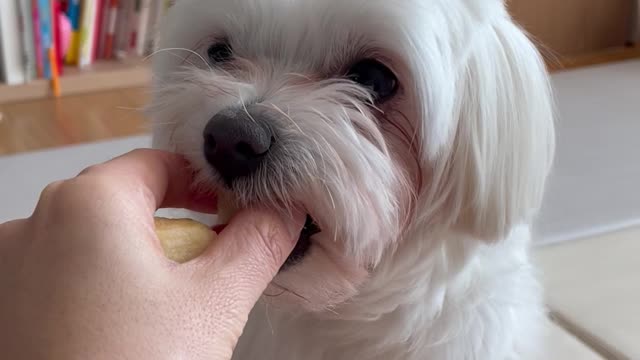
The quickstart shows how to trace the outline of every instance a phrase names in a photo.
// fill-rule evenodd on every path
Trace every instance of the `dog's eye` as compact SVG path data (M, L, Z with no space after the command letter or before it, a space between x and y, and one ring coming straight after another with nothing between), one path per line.
M214 63L220 63L229 61L233 56L232 47L227 43L217 43L210 46L207 51L207 54L210 60Z
M349 71L348 78L370 89L376 95L376 100L381 101L386 99L395 94L398 86L398 80L392 71L382 63L372 59L367 59L361 61L353 66Z

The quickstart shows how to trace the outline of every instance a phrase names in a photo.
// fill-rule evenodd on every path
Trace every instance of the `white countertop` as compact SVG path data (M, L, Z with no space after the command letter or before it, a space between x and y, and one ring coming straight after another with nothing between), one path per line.
M150 147L151 141L149 136L140 136L86 144L0 157L0 223L12 219L25 217L29 216L38 200L41 190L53 181L69 178L74 176L88 166L106 161L136 148Z
M545 201L536 225L536 236L539 242L557 242L604 233L635 225L640 225L640 60L586 68L555 74L553 78L553 86L556 93L558 114L557 127L557 150L554 170L548 187Z

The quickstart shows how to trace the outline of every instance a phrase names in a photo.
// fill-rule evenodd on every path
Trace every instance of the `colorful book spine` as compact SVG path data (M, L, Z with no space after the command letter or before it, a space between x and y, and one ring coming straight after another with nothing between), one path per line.
M96 15L94 29L94 36L92 52L92 60L94 61L99 58L99 45L102 33L103 28L102 24L103 20L103 13L104 9L103 5L106 0L96 0L96 10L97 14Z
M128 53L131 38L130 29L132 15L135 11L135 3L131 0L126 1L120 1L118 13L118 23L116 31L116 37L114 46L115 56L116 58L121 59L125 57Z
M69 0L67 14L71 23L72 29L70 44L65 59L68 65L75 65L78 63L80 43L80 19L81 13L80 0Z
M39 0L38 2L40 19L40 25L41 41L44 72L43 77L50 80L52 75L51 68L52 65L51 60L50 51L53 47L52 13L52 9L48 0Z
M147 28L147 34L144 41L144 56L151 54L154 50L155 44L154 40L155 40L157 17L158 9L161 5L160 0L151 0Z
M25 79L25 71L21 38L19 35L20 28L19 13L19 7L16 1L0 0L0 70L6 83L11 85L24 83Z
M58 75L63 75L63 69L64 58L62 50L62 38L63 34L61 32L60 17L62 14L62 5L60 0L52 0L52 13L53 35L53 42L55 50L55 57L58 73Z
M125 49L126 53L127 54L135 51L138 37L139 35L138 30L140 17L141 7L141 0L135 0L134 7L130 15L128 25L127 23L128 29L128 34L129 38L128 45Z
M152 54L155 50L156 43L155 38L158 31L158 26L161 22L166 12L172 3L165 0L153 0L149 26L149 30L150 34L147 38L146 45L146 54Z
M32 19L33 31L33 41L35 53L36 63L36 73L38 78L44 78L44 61L43 56L44 52L42 46L41 34L40 21L39 9L38 4L38 0L31 0Z
M34 43L33 28L32 7L31 0L18 0L20 6L19 10L20 24L22 39L22 47L24 54L25 81L31 81L37 77L37 72L36 55Z
M80 33L81 33L80 40L80 44L79 67L85 67L93 63L93 55L95 35L97 14L97 0L84 0L82 10L82 17Z
M108 11L108 23L106 35L105 34L104 58L109 59L113 58L114 54L116 37L116 33L118 21L119 4L119 0L110 0L110 5Z
M140 5L140 9L138 21L138 25L135 54L139 56L144 56L149 31L149 22L151 7L151 0L142 0Z

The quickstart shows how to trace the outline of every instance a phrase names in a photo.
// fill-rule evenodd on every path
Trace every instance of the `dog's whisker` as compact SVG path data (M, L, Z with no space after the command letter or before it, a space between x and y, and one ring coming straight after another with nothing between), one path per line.
M251 115L247 108L245 103L243 99L241 97L241 101L243 109L246 114L249 118L254 124L258 124L254 117Z
M272 103L269 103L276 111L283 115L285 119L289 120L296 128L299 132L301 134L306 136L306 134L302 131L301 127L297 124L289 114L282 111L279 107Z
M309 137L309 138L316 148L318 156L320 157L320 162L322 165L322 173L325 174L327 173L327 166L326 161L327 161L321 148L317 140L311 137ZM311 157L313 158L312 154Z
M329 188L327 184L323 181L322 180L322 184L326 190L326 193L330 200L332 208L334 211L334 213L337 213L337 209L336 204L330 189ZM339 218L335 217L335 222L333 225L333 240L334 242L338 242L338 229L339 229L341 225L340 224Z
M280 296L285 293L289 293L306 302L310 302L310 300L309 299L294 291L282 285L281 285L274 281L272 281L272 284L277 287L283 290L283 293L282 293L276 296Z
M271 332L271 334L275 334L275 332L271 318L269 312L269 305L266 303L264 304L265 308L265 315L266 321L268 325Z
M300 73L289 72L284 74L286 75L284 76L298 77L303 78L303 79L308 81L311 82L314 80L312 78L307 75Z
M189 53L198 57L208 68L213 73L213 69L211 66L208 61L207 61L199 54L195 51L191 49L185 48L163 48L155 51L149 55L144 58L143 61L146 61L151 58L163 52L167 52L175 56L179 56L173 52L176 51L185 51ZM194 63L188 62L195 67L197 67ZM186 61L188 59L184 58L182 59Z

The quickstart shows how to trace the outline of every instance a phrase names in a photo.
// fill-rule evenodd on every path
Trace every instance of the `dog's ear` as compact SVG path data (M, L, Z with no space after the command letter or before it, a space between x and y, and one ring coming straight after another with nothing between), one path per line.
M454 137L444 159L437 164L435 170L437 190L446 197L444 202L451 226L486 241L493 241L503 238L516 224L529 222L541 204L547 177L551 167L555 147L552 98L545 65L534 45L518 27L506 18L477 30L461 66L457 83L456 105L454 109L454 119L458 122Z

